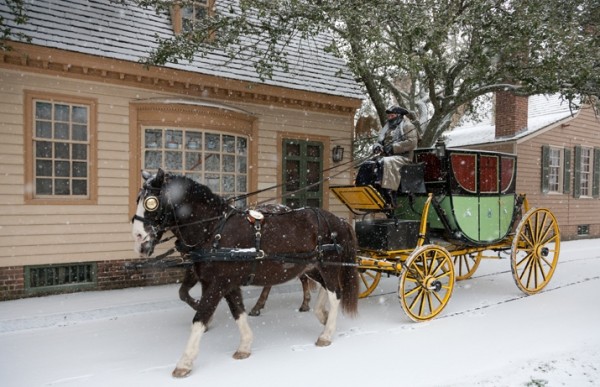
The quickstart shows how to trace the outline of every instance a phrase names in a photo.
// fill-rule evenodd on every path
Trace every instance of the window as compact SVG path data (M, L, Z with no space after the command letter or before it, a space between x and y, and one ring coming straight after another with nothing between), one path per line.
M592 169L593 165L592 154L592 149L588 147L576 146L575 151L574 185L574 197L590 197L592 193L592 183L593 175Z
M47 97L28 94L26 100L27 123L25 127L26 144L25 149L27 166L26 181L29 188L26 193L26 200L31 202L46 203L76 202L87 203L95 199L95 168L95 146L93 142L95 137L95 103L90 100L73 99L68 97Z
M69 291L87 289L95 287L97 280L97 265L94 263L75 263L71 264L67 264L32 266L25 267L25 288L32 293L54 293L64 291Z
M204 20L208 16L212 14L214 9L214 0L203 0L201 1L187 1L180 5L175 5L172 9L172 17L174 32L178 34L185 32L192 32L197 22Z
M570 189L570 184L571 154L570 150L560 147L546 145L542 147L542 177L541 175L542 189L542 193L569 193Z
M156 171L159 167L167 171L185 175L209 187L213 192L222 196L229 197L246 193L248 189L248 138L245 136L205 131L198 129L147 127L143 129L143 170Z
M323 191L322 182L323 160L323 143L314 141L310 141L290 139L283 139L283 166L282 170L283 174L282 178L284 183L283 198L284 205L294 208L298 208L306 206L311 207L322 207L322 196Z

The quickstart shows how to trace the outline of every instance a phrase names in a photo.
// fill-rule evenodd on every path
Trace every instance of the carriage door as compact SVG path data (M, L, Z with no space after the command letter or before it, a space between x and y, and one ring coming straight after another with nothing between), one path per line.
M282 150L282 178L283 184L282 195L283 193L282 203L292 208L309 207L322 207L322 189L323 153L323 143L314 141L309 141L293 139L283 139Z

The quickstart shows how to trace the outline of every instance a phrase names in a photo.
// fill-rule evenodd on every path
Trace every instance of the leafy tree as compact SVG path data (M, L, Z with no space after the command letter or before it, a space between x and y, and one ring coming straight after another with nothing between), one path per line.
M285 46L297 38L309 44L315 35L332 31L328 49L345 58L351 70L364 87L383 122L390 95L420 116L421 145L430 145L449 127L452 117L458 112L471 110L479 97L500 90L511 90L520 95L560 92L574 104L580 96L599 96L600 64L600 7L597 0L530 0L526 2L498 0L240 0L219 8L220 12L200 22L194 30L171 39L161 40L159 48L148 58L148 63L159 64L191 57L216 47L224 49L232 56L244 52L254 59L257 72L268 77L275 66L287 66Z
M14 32L8 24L6 19L0 14L0 51L5 51L10 49L10 46L6 44L7 40L28 41L31 39L22 32ZM27 23L27 18L24 5L24 0L7 0L6 4L12 17L13 23L16 25L21 25Z

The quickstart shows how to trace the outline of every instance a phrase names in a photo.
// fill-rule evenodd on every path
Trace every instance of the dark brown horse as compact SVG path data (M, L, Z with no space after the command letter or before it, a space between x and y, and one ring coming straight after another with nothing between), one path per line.
M195 309L200 301L190 296L190 290L199 282L193 268L191 267L185 269L185 273L179 291L179 296L181 300L185 302L190 306ZM301 312L305 312L311 310L309 305L311 298L311 293L310 293L313 283L309 282L309 278L303 275L299 278L301 282L303 291L303 300L299 310ZM256 303L249 313L250 316L259 316L266 303L272 287L270 286L264 286Z
M188 376L198 353L200 340L221 299L225 299L240 330L241 340L233 358L242 359L250 356L253 337L242 300L241 286L248 284L270 286L288 281L304 274L322 285L315 308L315 314L324 327L316 343L317 347L330 345L335 330L339 306L350 315L356 314L358 295L358 276L355 262L356 240L353 229L347 222L324 210L312 208L263 215L234 208L205 186L185 177L166 174L160 169L155 176L143 172L145 182L140 192L132 230L135 241L135 250L143 257L150 257L165 231L169 230L177 237L180 252L191 256L194 261L194 269L202 288L201 298L197 305L190 336L182 356L173 372L174 377ZM324 307L329 301L329 311Z

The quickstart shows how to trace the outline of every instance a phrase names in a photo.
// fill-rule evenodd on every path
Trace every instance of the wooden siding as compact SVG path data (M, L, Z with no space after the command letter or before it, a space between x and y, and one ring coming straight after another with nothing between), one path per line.
M573 150L575 146L582 145L593 147L600 147L600 117L596 116L591 108L583 108L576 117L560 124L542 130L539 134L525 139L517 144L517 150L519 159L518 170L519 176L517 186L518 191L527 193L529 201L532 206L549 208L556 216L564 239L571 239L577 236L577 225L590 225L590 233L594 232L596 236L600 236L600 199L590 197L574 198L572 192L563 194L553 193L543 194L541 190L542 168L541 169L542 145L550 145ZM572 159L571 169L574 167ZM573 179L573 172L570 177ZM573 187L573 180L570 185Z
M130 233L130 183L135 180L130 175L130 104L141 99L176 97L183 96L164 92L99 82L5 69L0 69L0 81L3 91L0 95L0 163L3 172L0 177L0 267L40 264L130 259L135 258ZM24 201L24 175L23 140L24 130L23 103L25 90L92 98L97 101L97 178L98 196L96 205L26 205ZM259 189L278 184L280 180L277 170L280 161L277 140L279 134L323 138L326 146L324 160L326 167L331 165L331 147L339 144L345 147L345 161L350 160L353 114L325 113L314 109L290 108L261 101L256 104L215 100L246 111L257 118L258 131L256 163L250 167L259 169L257 185ZM331 197L330 208L341 216L349 216L346 208ZM345 172L331 180L333 184L347 184L352 180L351 172ZM265 200L276 195L270 191L259 195L257 200Z

